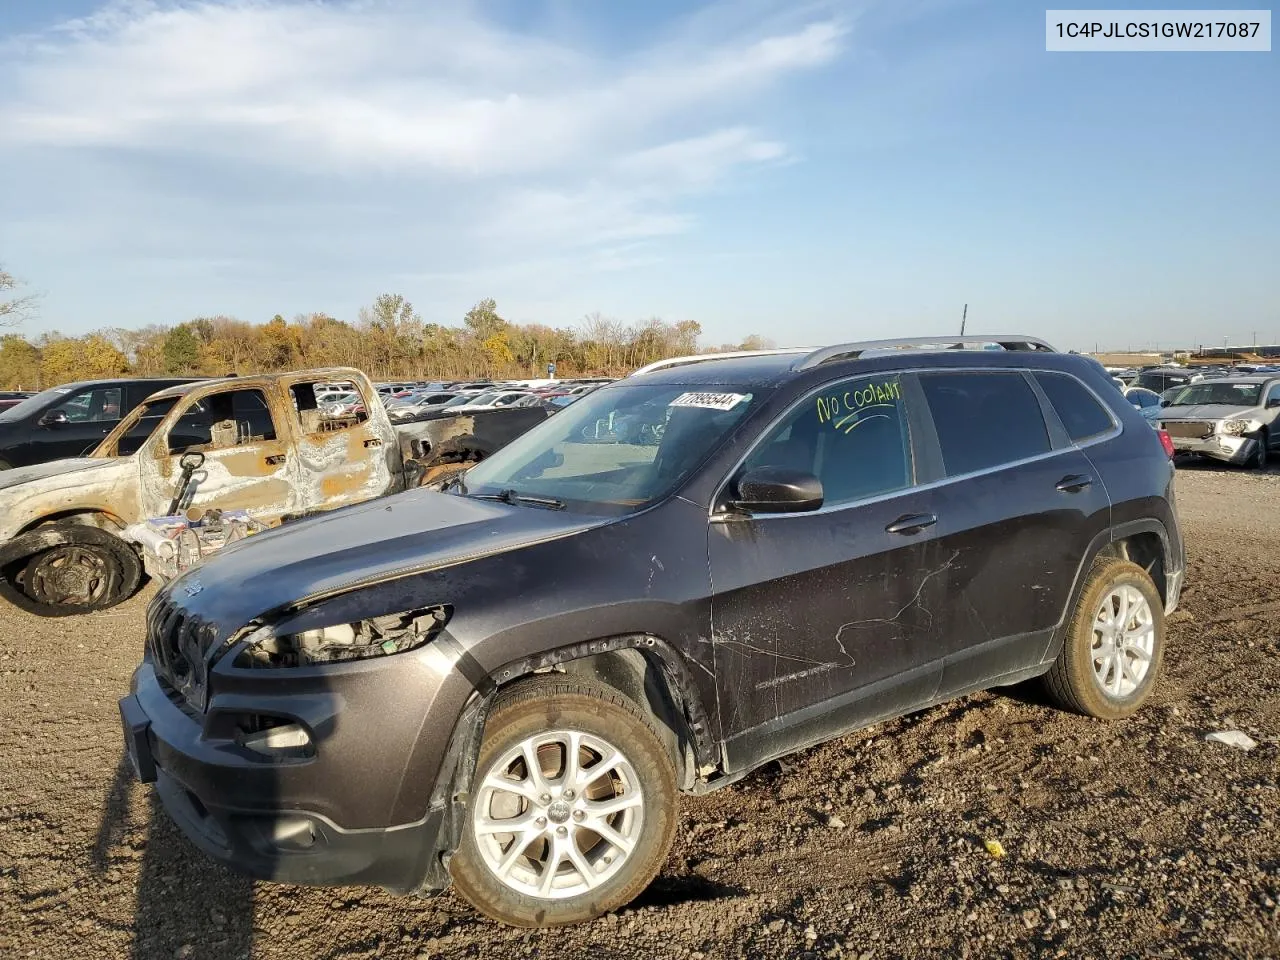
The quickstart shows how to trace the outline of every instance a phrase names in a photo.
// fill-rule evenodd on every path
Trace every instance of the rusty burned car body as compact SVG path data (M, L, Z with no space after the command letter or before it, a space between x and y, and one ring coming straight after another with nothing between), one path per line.
M507 407L497 409L468 411L427 417L395 425L404 458L422 464L422 485L436 485L491 455L553 414L555 410L545 407Z
M143 552L125 535L130 526L183 511L189 517L230 510L247 512L256 525L269 527L303 515L365 501L417 483L416 464L406 469L396 434L370 381L356 369L338 368L187 383L156 392L124 419L89 456L5 471L0 480L0 595L27 610L45 615L66 615L108 607L130 596L142 578ZM347 380L366 397L366 413L339 418L325 417L318 408L316 385ZM187 477L180 464L184 456L200 463Z

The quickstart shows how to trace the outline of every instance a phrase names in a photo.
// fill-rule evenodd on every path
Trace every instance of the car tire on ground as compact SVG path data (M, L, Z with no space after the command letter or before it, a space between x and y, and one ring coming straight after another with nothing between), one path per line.
M470 808L460 847L448 865L458 891L481 912L498 921L517 926L544 927L585 921L624 906L642 892L657 874L668 853L678 818L676 777L671 758L644 711L617 690L588 680L560 674L527 679L500 693L486 723L471 792Z
M1094 562L1086 578L1061 651L1042 682L1050 697L1061 707L1100 719L1120 719L1134 714L1149 697L1161 671L1165 640L1164 606L1149 573L1137 564L1114 557L1101 557Z
M1270 438L1267 430L1263 428L1256 436L1255 450L1249 466L1261 472L1266 472L1269 464L1269 452Z
M126 543L107 531L76 524L55 525L37 530L41 534L58 533L61 526L69 528L63 541L34 552L7 566L5 571L11 582L0 584L0 593L16 605L32 613L47 617L71 616L106 609L121 603L136 591L142 579L142 565L136 552Z

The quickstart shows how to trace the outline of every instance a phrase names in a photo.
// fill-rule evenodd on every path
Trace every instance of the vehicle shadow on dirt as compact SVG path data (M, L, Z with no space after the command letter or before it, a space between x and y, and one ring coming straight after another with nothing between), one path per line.
M110 849L129 845L131 801L145 790L147 818L138 873L131 960L249 960L253 945L253 881L232 873L197 850L183 835L164 811L155 790L139 786L127 758L121 756L103 806L97 838L91 854L92 870L102 876L111 867Z

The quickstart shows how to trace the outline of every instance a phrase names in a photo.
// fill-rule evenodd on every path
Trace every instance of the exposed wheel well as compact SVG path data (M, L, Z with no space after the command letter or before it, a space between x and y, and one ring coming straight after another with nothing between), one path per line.
M635 649L625 649L585 657L562 664L561 668L565 673L592 679L618 690L647 712L661 736L675 767L677 784L681 789L690 790L697 778L697 764L693 753L691 737L684 711L677 704L659 662Z
M1113 556L1133 562L1146 570L1153 580L1163 602L1167 602L1167 586L1165 574L1165 546L1159 535L1152 532L1141 532L1112 542L1098 553L1102 556Z
M706 712L681 657L659 638L643 635L625 635L581 643L509 665L498 671L494 678L499 688L517 683L529 675L557 671L592 679L618 690L647 712L664 739L676 770L678 786L683 790L692 790L699 780L711 774L719 762Z
M118 533L124 529L125 524L118 518L106 511L96 510L75 509L47 515L31 522L19 531L20 534L56 523L69 523L95 527L111 533Z

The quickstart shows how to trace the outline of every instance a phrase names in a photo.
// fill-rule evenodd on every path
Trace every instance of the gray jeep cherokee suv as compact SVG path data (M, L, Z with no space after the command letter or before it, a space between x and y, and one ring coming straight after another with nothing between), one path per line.
M141 780L154 783L169 814L204 851L257 877L316 884L369 883L408 893L455 887L482 911L509 924L546 925L581 921L626 904L650 883L668 854L680 796L728 785L762 763L859 727L978 690L1038 678L1063 707L1099 718L1125 718L1146 700L1162 668L1166 612L1176 606L1184 563L1173 499L1174 470L1158 436L1093 363L1025 337L841 345L818 350L672 360L590 393L437 492L419 489L302 521L239 543L164 589L149 607L145 657L121 706L128 749Z

